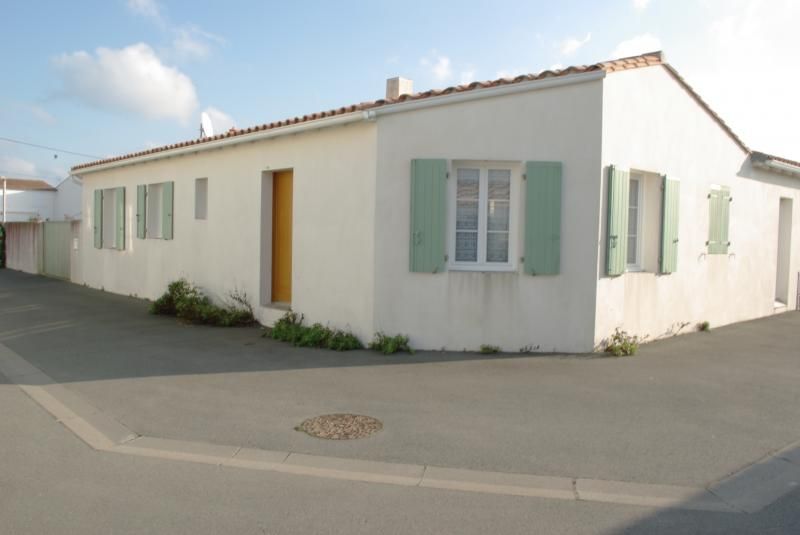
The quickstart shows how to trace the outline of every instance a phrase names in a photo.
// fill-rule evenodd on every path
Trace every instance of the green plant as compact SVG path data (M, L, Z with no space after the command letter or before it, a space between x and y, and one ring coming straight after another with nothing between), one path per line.
M639 346L640 340L638 336L630 335L625 331L617 328L608 341L605 348L606 352L614 355L615 356L633 356L637 351Z
M698 324L698 330L702 332L709 332L710 330L710 324L708 321L704 321Z
M363 348L363 344L356 336L349 332L341 330L333 330L319 323L308 326L303 325L304 316L293 312L287 312L283 317L276 321L272 327L265 329L263 336L276 340L287 342L300 347L308 347L325 348L338 351L354 350Z
M409 337L405 335L401 335L389 336L382 332L377 332L369 345L369 349L382 352L384 354L393 354L397 352L406 352L414 354L414 350L409 345Z
M182 320L190 323L222 326L226 327L251 324L255 321L251 307L245 293L234 289L229 295L229 302L223 307L217 306L196 286L182 278L169 284L166 292L150 305L150 312L154 314L173 315Z
M492 354L500 352L500 347L493 345L484 344L479 347L479 352L483 354Z

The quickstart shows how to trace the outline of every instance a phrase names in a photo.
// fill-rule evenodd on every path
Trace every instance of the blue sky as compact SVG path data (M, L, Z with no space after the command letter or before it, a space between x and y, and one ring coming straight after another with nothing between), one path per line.
M796 105L800 82L796 61L798 44L793 25L800 19L800 2L792 0L620 0L601 2L504 1L306 2L229 1L212 3L160 0L65 1L4 1L0 31L0 136L103 157L196 137L201 110L210 112L218 131L231 125L246 126L383 97L385 79L398 74L413 79L416 90L597 61L659 49L752 148L800 159L800 106ZM69 167L90 158L34 148L0 140L0 176L41 176L53 182L66 175Z

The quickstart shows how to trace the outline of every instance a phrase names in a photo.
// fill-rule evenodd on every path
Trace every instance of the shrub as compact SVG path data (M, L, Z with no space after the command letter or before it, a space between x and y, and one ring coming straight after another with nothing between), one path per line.
M710 330L710 324L708 321L704 321L698 324L698 330L702 332L709 332Z
M255 322L252 309L245 293L235 290L229 294L229 301L223 308L216 305L194 285L182 278L169 284L166 292L151 304L150 310L152 314L173 315L189 323L232 327L230 326L249 325Z
M363 344L356 336L349 332L341 330L333 330L319 323L308 326L303 325L304 316L293 312L287 312L283 317L276 321L272 327L265 329L264 336L277 340L287 342L299 347L306 347L325 348L338 351L354 350L363 348Z
M637 351L639 346L640 340L638 336L629 335L627 332L617 328L610 338L605 348L606 352L614 355L615 356L633 356Z
M483 354L492 354L500 352L500 347L493 345L483 344L482 346L481 344L479 351Z
M397 352L407 352L413 354L414 350L409 345L409 337L405 335L401 335L389 336L382 332L377 332L369 345L369 349L382 352L384 354L393 354Z

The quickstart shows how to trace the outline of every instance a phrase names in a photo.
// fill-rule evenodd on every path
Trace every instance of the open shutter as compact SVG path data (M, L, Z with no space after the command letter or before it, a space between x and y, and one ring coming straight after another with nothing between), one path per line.
M428 273L442 272L445 268L446 232L446 188L447 170L446 159L416 159L411 161L411 218L410 241L410 271Z
M103 191L98 189L99 190L94 190L93 224L94 240L94 248L102 248L102 226L103 219L102 215L103 201Z
M526 162L526 198L524 272L533 275L554 275L559 273L560 267L561 192L562 188L562 162Z
M146 185L137 185L137 202L136 206L137 238L142 238L143 240L146 236Z
M730 243L728 231L729 230L730 192L728 187L720 186L722 187L712 189L709 195L709 229L708 254L727 254Z
M162 216L162 239L169 240L173 239L173 210L174 188L174 182L170 182L163 183Z
M116 234L116 248L120 250L125 250L125 187L118 187L115 192L116 210L116 220L115 224Z
M662 216L662 226L660 264L660 271L665 274L675 272L677 269L678 247L679 235L678 236L680 183L678 180L672 180L664 176L663 181Z
M607 235L607 275L614 276L624 273L626 266L629 187L629 172L609 165L608 186L608 212Z

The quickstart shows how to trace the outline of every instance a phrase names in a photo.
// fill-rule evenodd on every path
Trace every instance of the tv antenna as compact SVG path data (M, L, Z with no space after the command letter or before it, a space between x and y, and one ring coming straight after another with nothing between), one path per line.
M210 117L207 112L201 112L200 138L214 137L214 132L213 125Z

